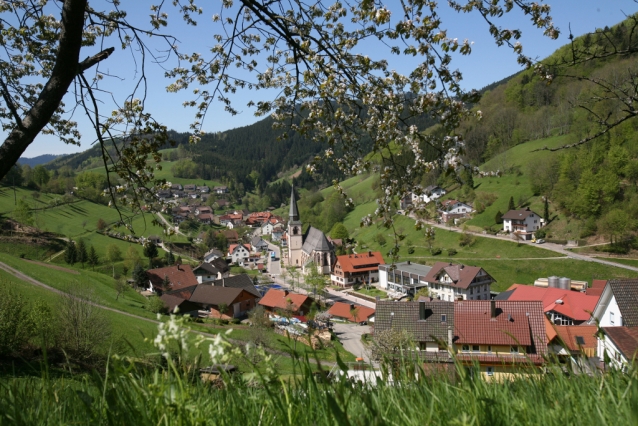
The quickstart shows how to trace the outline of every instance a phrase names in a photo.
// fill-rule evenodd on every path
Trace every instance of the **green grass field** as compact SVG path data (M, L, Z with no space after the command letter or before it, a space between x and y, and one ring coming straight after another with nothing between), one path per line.
M634 259L618 258L614 257L610 258L604 257L596 257L598 258L607 261L626 265L631 266L638 267L638 259Z

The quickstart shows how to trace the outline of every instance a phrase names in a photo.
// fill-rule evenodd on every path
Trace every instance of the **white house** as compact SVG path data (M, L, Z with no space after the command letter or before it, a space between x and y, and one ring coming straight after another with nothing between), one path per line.
M540 215L532 211L528 208L509 211L502 216L503 222L503 231L511 233L516 233L520 235L526 240L528 240L532 238L534 232L538 230L542 225L542 219Z
M634 327L638 327L638 279L617 279L608 281L592 314L592 318L589 323L592 324L598 323L599 327L617 327L621 326Z
M439 209L439 213L443 222L448 222L449 220L467 217L467 216L475 211L470 205L464 203L457 200L443 200Z
M496 281L484 270L480 267L468 266L460 264L453 264L445 262L436 262L431 269L423 279L428 285L431 297L437 298L441 300L451 301L460 300L490 300L491 296L491 283Z
M205 253L204 258L204 262L209 263L218 258L222 258L224 255L221 251L214 248Z
M228 256L231 260L232 263L241 264L250 256L250 245L246 244L232 244L229 248Z
M599 332L597 353L599 358L605 369L614 368L626 371L629 365L635 361L638 354L638 327L601 327Z
M419 194L414 192L411 195L413 205L419 202L428 203L439 198L447 193L444 189L440 187L435 185L431 185L424 189L423 193Z
M274 225L270 222L265 222L261 227L261 235L271 235L273 231Z

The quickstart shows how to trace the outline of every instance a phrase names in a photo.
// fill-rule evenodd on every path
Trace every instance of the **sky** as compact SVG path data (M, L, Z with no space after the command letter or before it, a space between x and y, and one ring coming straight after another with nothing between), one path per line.
M638 12L638 4L632 0L550 0L552 18L562 33L556 41L543 36L541 31L533 27L527 18L521 13L508 14L497 23L505 28L518 28L522 30L523 53L534 58L543 59L568 41L569 29L576 36L618 23L628 15ZM448 9L445 1L441 0L443 27L448 29L448 36L462 40L467 39L474 42L471 55L455 58L453 68L458 68L464 74L463 87L479 89L521 70L514 54L506 47L497 47L487 29L487 25L475 14L458 14ZM161 66L150 64L146 67L148 90L146 101L147 110L159 121L171 129L182 132L188 131L195 112L182 106L182 102L190 97L188 93L167 93L165 89L169 83ZM113 94L104 97L103 110L110 111L114 106L111 99L121 102L132 90L140 71L132 66L131 53L116 48L115 53L100 65L100 72L118 77L106 77L101 87ZM200 0L201 6L207 6L196 28L186 27L177 19L171 20L165 32L176 36L180 44L180 51L196 51L204 54L216 43L212 38L215 28L210 18L213 14L218 13L220 1L214 0L206 4ZM222 104L216 103L210 108L202 129L207 132L217 132L248 125L262 119L254 116L253 111L243 106L251 99L255 100L272 98L273 93L245 90L237 93L232 99L242 112L234 116L224 111ZM95 139L95 134L83 112L78 110L73 117L79 124L79 129L83 136L79 147L65 144L53 136L39 135L22 156L29 158L45 154L63 154L83 151L89 148ZM138 0L134 2L125 2L129 18L133 21L146 18L150 13L150 4L158 1ZM407 71L413 60L396 56L389 58L391 68ZM94 54L100 49L94 47L82 49L81 58ZM387 4L390 10L396 10L397 0L389 0ZM64 100L68 106L74 102L70 96ZM176 12L169 9L169 19L175 17ZM361 45L362 49L374 49L373 45Z

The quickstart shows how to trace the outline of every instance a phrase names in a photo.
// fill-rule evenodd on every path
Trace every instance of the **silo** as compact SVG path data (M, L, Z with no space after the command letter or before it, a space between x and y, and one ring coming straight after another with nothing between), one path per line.
M548 287L551 288L558 288L559 286L559 278L556 276L552 276L548 278Z
M571 279L566 277L563 277L559 279L559 288L565 290L570 290L571 288Z

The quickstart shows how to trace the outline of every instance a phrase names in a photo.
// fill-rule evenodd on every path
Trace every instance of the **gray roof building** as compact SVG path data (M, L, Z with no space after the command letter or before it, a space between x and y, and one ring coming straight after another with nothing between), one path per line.
M450 337L449 332L454 332L454 303L442 301L424 302L397 302L381 301L376 304L375 333L389 329L406 330L412 337L415 342L443 342L447 343Z
M332 250L332 246L323 232L311 226L310 226L306 232L304 239L304 243L302 247L302 251L309 255L314 251L321 252L329 252Z

